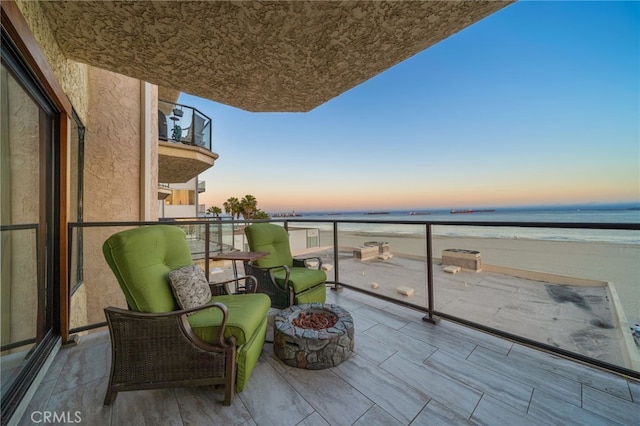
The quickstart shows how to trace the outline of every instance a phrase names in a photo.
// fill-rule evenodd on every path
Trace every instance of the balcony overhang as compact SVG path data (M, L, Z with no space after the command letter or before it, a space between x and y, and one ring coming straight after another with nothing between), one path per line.
M40 2L62 52L70 59L147 81L165 87L251 111L308 111L510 4L513 0L481 1L290 1L44 1Z
M218 158L218 154L196 146L191 146L179 143L175 143L159 141L158 146L158 181L164 183L185 183L192 179L214 165L215 160Z
M170 188L160 186L158 189L158 200L163 200L167 198L167 197L171 195L172 191Z

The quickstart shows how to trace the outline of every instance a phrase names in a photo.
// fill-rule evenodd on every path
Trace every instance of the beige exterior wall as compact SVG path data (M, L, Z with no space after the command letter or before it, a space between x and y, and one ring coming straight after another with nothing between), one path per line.
M88 113L88 66L84 64L67 59L63 55L60 50L48 22L45 18L39 3L34 1L16 0L17 5L21 11L31 30L38 42L40 47L57 77L61 85L82 121L86 124Z
M157 220L157 178L158 174L157 149L157 87L152 85L149 105L150 115L150 135L144 135L141 117L142 87L144 83L139 80L82 64L66 58L61 53L55 38L38 2L17 0L18 5L47 60L86 128L84 170L84 222L99 221L138 221L142 217ZM126 306L120 290L102 255L101 246L103 241L118 229L84 229L84 289L78 291L71 300L71 328L93 322L104 322L103 307L111 305ZM144 184L154 196L141 204L141 152L145 151L141 145L146 141L149 145L146 151L149 155L149 170Z
M150 170L148 184L150 195L146 207L150 220L157 220L158 218L157 198L159 181L158 178L158 142L159 138L158 131L158 107L159 91L158 86L151 85L151 99L150 108L151 112L150 143Z
M85 221L136 221L140 216L139 198L140 194L139 176L140 160L140 82L124 76L92 67L89 72L89 118L86 123L85 148L84 213Z
M84 214L86 222L111 221L138 221L141 217L140 205L141 189L141 141L145 139L141 127L141 82L122 75L91 67L89 74L89 119L86 125L84 183ZM84 267L88 318L89 323L104 321L103 307L112 305L126 307L122 293L102 254L101 245L112 234L120 230L116 228L85 229ZM150 187L157 191L157 150L151 150L151 157L155 151L155 159L151 168L155 177L148 180ZM157 146L157 121L150 128L155 129L156 139L151 138ZM153 218L157 219L157 211L149 211ZM157 90L155 106L157 111Z

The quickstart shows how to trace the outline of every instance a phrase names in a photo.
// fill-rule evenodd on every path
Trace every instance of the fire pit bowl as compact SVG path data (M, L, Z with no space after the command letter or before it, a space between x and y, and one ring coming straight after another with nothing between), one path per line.
M307 369L323 369L336 366L353 355L354 343L354 332L353 319L347 311L337 305L329 304L312 303L310 304L295 305L276 314L274 326L274 351L277 357L290 366Z

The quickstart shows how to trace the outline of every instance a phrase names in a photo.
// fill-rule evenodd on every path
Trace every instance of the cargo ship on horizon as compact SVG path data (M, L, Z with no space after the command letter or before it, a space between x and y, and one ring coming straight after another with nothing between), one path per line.
M449 212L452 214L466 214L486 212L494 212L497 210L493 209L481 209L477 210L471 209L459 210L453 209Z

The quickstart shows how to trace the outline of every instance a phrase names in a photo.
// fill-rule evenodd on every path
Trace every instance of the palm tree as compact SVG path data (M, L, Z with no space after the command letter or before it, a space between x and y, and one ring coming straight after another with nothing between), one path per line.
M207 213L212 214L217 218L219 218L220 213L222 213L221 207L213 206L208 209L207 208Z
M267 220L271 219L268 213L265 212L260 209L257 209L253 214L253 219L262 220Z
M252 218L254 213L257 209L257 202L256 198L252 195L249 194L244 196L240 202L240 208L242 215L245 220Z
M229 214L234 218L237 216L238 219L239 217L241 212L240 201L235 197L230 197L228 200L223 203L223 206L225 210L225 212Z

